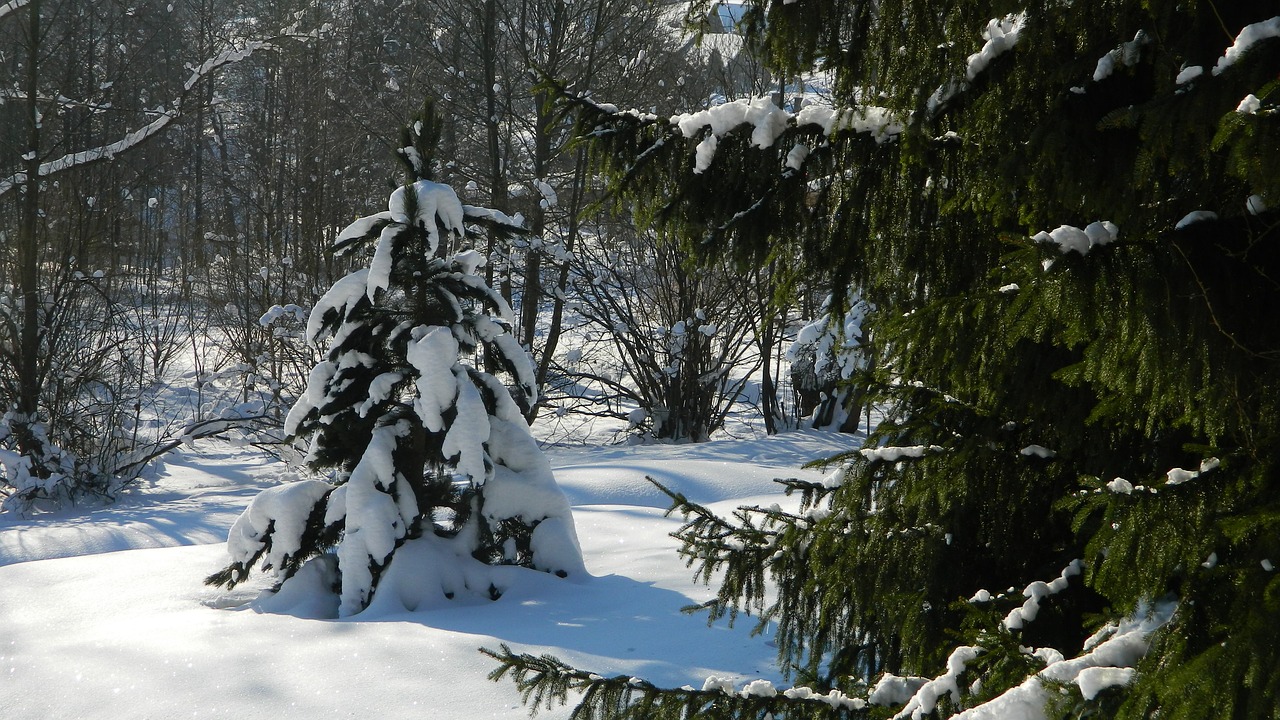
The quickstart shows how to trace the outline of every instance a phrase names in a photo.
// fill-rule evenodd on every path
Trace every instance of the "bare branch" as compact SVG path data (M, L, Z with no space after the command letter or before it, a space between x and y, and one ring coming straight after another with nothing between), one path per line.
M70 153L51 161L41 163L38 173L40 177L47 177L77 167L103 160L113 160L116 156L129 150L161 131L175 119L181 116L186 101L192 89L200 80L213 74L222 68L247 58L259 50L275 50L277 42L284 39L306 40L315 37L316 33L279 35L265 40L248 42L241 48L229 48L210 58L194 69L184 84L183 93L172 102L172 108L157 108L158 118L114 142L89 149ZM16 172L0 182L0 197L17 186L26 183L28 179L26 172ZM24 4L29 0L12 0L8 4L0 7L0 16Z

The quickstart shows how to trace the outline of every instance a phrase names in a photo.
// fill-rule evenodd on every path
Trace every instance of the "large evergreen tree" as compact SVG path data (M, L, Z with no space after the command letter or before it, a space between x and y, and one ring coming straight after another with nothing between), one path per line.
M396 600L413 605L468 589L496 596L502 591L487 574L463 567L472 563L518 564L564 575L584 572L569 507L523 418L538 394L527 355L511 335L511 308L474 273L484 258L464 245L475 225L506 232L519 231L502 213L462 205L452 188L430 181L439 126L429 105L422 119L407 128L400 154L409 170L409 183L391 193L388 210L353 222L335 241L338 254L365 253L370 263L335 283L311 311L306 336L315 343L329 338L328 357L311 371L305 392L287 416L285 433L310 440L308 466L329 477L299 481L268 489L256 497L229 532L230 566L209 578L210 583L232 586L245 578L256 563L275 571L285 590L294 579L311 587L337 586L340 615L356 614L367 606L386 575L398 572ZM485 359L511 376L512 389L484 370ZM412 554L400 549L409 541L416 544ZM300 576L305 563L314 569Z
M799 513L760 508L722 519L678 496L685 556L721 585L710 616L751 612L776 632L780 663L800 688L776 695L771 686L662 690L623 677L601 679L544 658L495 653L534 699L553 700L572 686L586 691L578 717L979 717L1268 718L1280 715L1279 535L1280 372L1280 254L1276 253L1280 198L1280 5L1196 0L1012 3L828 0L757 1L745 24L763 51L786 76L828 70L840 111L810 106L793 116L762 102L667 119L573 100L620 202L676 240L753 263L798 252L875 303L877 399L888 415L864 448L845 457L823 485L788 484L805 495Z

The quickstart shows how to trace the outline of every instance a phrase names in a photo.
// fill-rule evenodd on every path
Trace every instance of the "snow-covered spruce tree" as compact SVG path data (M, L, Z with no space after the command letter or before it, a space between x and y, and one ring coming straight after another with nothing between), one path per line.
M800 687L781 693L764 684L664 691L621 677L597 679L549 659L494 653L534 699L554 700L570 686L585 691L579 716L598 718L926 717L995 718L1274 718L1280 715L1280 534L1280 323L1280 212L1280 7L1273 3L1154 0L1017 2L760 0L746 24L784 76L829 70L840 113L811 104L792 116L761 102L667 118L575 101L621 207L633 204L671 237L753 262L796 251L814 268L830 270L876 305L877 400L889 413L864 448L846 455L824 484L789 484L805 496L800 510L755 509L722 519L683 499L685 554L719 590L710 615L752 612L774 633L782 668Z
M329 339L328 357L311 371L305 392L286 418L285 433L310 440L308 465L329 478L302 480L261 492L229 532L230 566L209 578L209 584L234 586L259 562L281 579L280 595L292 597L291 584L305 592L337 587L338 613L345 616L364 610L388 582L400 587L385 601L413 607L469 590L496 598L503 590L483 564L515 564L564 575L584 572L570 509L522 416L537 396L527 355L510 334L510 308L474 273L484 260L475 250L461 249L472 223L510 232L518 228L500 213L462 205L452 189L429 180L438 127L430 104L421 119L405 131L401 154L412 182L392 192L387 211L357 220L335 239L338 254L371 254L369 265L336 282L311 311L306 334L313 342ZM510 375L513 389L482 369L486 356Z

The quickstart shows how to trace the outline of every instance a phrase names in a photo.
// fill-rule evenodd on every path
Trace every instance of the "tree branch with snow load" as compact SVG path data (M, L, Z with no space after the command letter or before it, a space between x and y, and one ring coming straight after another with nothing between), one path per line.
M113 142L64 154L57 158L39 163L38 177L49 177L74 168L105 160L110 161L163 131L170 123L181 117L196 85L226 67L247 59L256 52L278 50L280 41L291 40L307 42L328 31L327 25L309 32L301 32L295 25L268 39L247 41L239 47L229 47L192 68L190 75L184 83L183 90L168 106L158 106L155 110L155 119L145 125L130 132ZM27 182L29 173L18 171L0 180L0 196ZM14 0L0 8L0 17L26 4L25 0Z

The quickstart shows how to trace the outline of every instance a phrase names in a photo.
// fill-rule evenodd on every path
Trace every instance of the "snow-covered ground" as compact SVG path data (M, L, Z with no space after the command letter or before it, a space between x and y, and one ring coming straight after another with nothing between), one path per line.
M518 651L555 654L567 662L605 674L629 673L663 684L701 684L706 676L778 680L769 637L750 635L750 619L733 628L681 613L681 607L711 598L711 589L694 584L669 535L681 522L663 516L667 499L645 480L645 475L723 512L740 504L777 502L774 477L821 477L798 465L849 448L857 437L810 431L759 439L721 440L705 444L560 448L548 452L558 480L570 499L590 578L574 582L531 571L517 571L517 580L497 602L464 597L420 612L374 615L370 611L346 620L314 620L236 608L255 598L263 582L228 592L204 586L201 579L225 565L224 536L237 514L258 491L290 476L278 463L215 442L172 454L148 481L114 505L24 519L0 515L0 718L7 720L169 718L522 718L528 715L509 680L496 684L486 679L495 663L477 650L505 643ZM560 708L539 717L566 717L570 709Z

